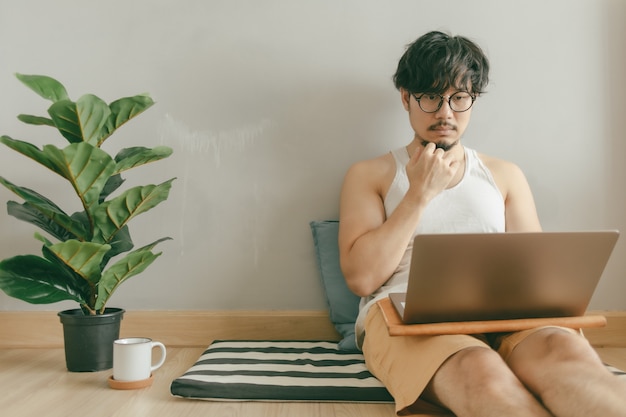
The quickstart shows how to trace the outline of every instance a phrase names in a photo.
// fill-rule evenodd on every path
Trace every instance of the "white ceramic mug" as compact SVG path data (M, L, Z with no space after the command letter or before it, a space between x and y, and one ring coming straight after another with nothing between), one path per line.
M117 381L139 381L149 379L152 372L162 366L166 358L166 349L163 343L154 341L149 338L123 338L114 341L113 352L113 379ZM152 365L152 350L156 347L160 348L161 354L160 358L155 365Z

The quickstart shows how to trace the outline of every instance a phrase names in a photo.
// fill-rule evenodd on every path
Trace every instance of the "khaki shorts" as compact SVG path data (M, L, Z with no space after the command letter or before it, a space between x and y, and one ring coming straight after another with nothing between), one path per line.
M410 413L414 415L452 415L444 409L419 398L422 393L438 369L449 357L463 349L471 347L486 347L494 349L506 360L518 344L531 334L540 329L535 329L512 333L479 335L408 336L398 336L390 337L379 306L374 304L368 313L365 325L366 334L363 345L363 352L368 369L383 383L394 398L398 415L404 415ZM575 332L572 328L566 330Z

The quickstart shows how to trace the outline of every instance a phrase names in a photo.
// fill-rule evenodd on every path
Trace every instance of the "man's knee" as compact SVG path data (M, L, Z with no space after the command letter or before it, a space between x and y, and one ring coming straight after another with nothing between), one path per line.
M469 401L478 394L493 398L497 398L511 391L507 387L518 388L517 380L497 352L486 347L471 347L462 350L450 357L441 367L431 381L424 393L423 397L431 402L446 404L446 398L453 396L460 398L465 398Z
M597 354L586 339L579 334L556 328L545 328L534 333L518 344L506 361L508 365L516 376L525 384L536 391L543 384L548 383L550 375L555 376L565 370L572 370L581 367L595 367L600 366L601 362Z
M501 361L496 352L489 348L477 347L470 347L462 350L453 355L450 360L455 362L455 365L458 369L476 373L483 371L487 371L493 363Z
M472 347L461 350L447 360L442 367L445 373L474 386L482 386L485 390L492 386L496 388L503 382L502 379L506 372L507 368L501 357L492 349L480 347Z
M515 349L511 355L509 363L511 363L517 359L525 362L540 363L546 361L552 362L577 360L597 360L597 355L587 340L579 334L571 332L565 329L555 328L546 328L538 331L521 342Z

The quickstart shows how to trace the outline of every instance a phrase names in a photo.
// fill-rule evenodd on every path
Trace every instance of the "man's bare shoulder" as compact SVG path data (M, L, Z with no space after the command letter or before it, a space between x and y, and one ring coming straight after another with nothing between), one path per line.
M525 175L521 168L516 164L510 161L481 154L477 155L488 169L506 201L508 199L513 195L525 194L523 195L530 194L529 186Z
M489 169L496 180L500 179L504 179L514 177L521 175L523 176L523 173L519 166L514 163L510 161L479 153L478 155L480 159L485 165Z
M541 231L541 225L537 213L531 189L524 173L515 163L497 158L479 154L479 157L485 165L490 171L505 201L506 213L506 231Z
M345 196L352 195L355 193L374 193L379 196L384 196L389 186L395 175L395 161L392 154L388 153L371 159L356 162L347 171L344 181L343 191Z
M369 181L383 181L391 175L395 174L395 162L393 156L389 153L374 158L360 161L353 164L349 169L345 177L358 178Z

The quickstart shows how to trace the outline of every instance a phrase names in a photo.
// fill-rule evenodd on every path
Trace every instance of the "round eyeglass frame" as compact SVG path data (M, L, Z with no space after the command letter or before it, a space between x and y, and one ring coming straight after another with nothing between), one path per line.
M436 93L421 93L418 97L416 94L418 93L410 93L417 102L421 110L426 113L434 113L440 110L446 97L440 94ZM466 91L460 91L455 92L447 97L447 101L449 106L451 110L457 113L467 112L473 105L476 99L476 96ZM467 109L463 110L456 110L452 107L451 100L457 93L467 93L471 98L471 103ZM422 108L421 99L425 94L439 96L440 100L438 105L435 110L427 111Z

